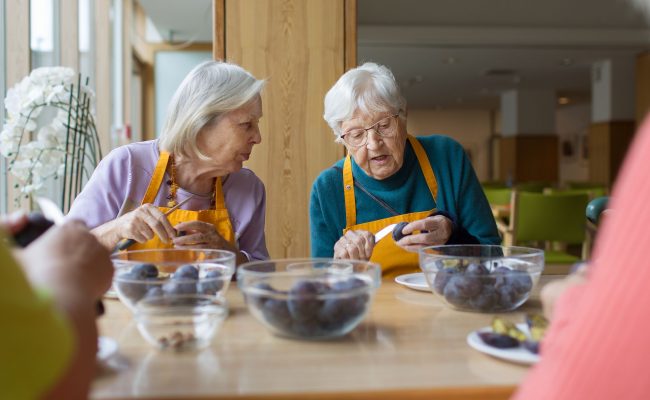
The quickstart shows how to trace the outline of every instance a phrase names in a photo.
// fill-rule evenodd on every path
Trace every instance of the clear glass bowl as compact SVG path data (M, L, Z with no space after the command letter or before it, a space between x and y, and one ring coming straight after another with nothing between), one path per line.
M431 291L442 299L447 305L460 310L491 313L511 311L525 303L538 282L544 267L544 252L540 249L491 245L444 245L427 247L419 250L419 263Z
M372 302L373 296L381 281L381 270L378 264L365 261L325 259L280 259L274 260L252 262L241 265L237 271L237 283L245 298L249 311L271 331L282 336L303 339L327 339L342 336L354 329L363 319L368 311Z
M227 305L225 299L208 295L190 294L192 295L173 295L161 297L155 297L144 299L138 302L135 308L135 318L138 329L147 342L162 350L190 350L199 349L209 346L211 342L227 315Z
M225 294L235 269L235 254L229 251L221 250L185 249L153 249L120 252L111 256L115 271L113 281L113 287L121 301L134 311L137 303L145 299L183 295L207 295L216 296Z

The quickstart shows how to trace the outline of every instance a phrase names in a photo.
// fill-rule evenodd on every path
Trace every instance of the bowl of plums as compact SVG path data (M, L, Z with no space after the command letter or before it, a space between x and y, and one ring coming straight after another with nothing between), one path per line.
M233 252L221 250L186 249L152 249L148 250L136 250L117 253L111 256L114 268L113 286L120 300L134 312L139 302L150 298L194 295L217 296L225 294L235 269L235 256Z
M426 247L419 251L419 263L429 287L434 294L438 296L448 305L455 309L467 311L492 313L512 311L526 302L537 283L544 268L544 250L523 247L488 245L443 245Z
M237 283L244 296L248 308L255 318L261 322L275 334L292 338L317 340L330 339L343 336L353 330L364 318L370 308L374 294L381 283L381 270L378 264L366 261L329 259L280 259L252 262L241 265L237 271Z
M115 269L113 281L113 285L118 297L134 314L138 329L144 338L150 343L160 349L186 350L206 347L211 341L226 317L228 308L224 296L235 270L235 255L231 251L194 249L153 249L126 251L112 255L112 261Z

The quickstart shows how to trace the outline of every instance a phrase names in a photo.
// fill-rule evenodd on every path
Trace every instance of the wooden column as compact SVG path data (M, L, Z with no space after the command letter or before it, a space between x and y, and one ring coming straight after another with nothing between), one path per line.
M79 23L78 0L60 0L60 35L61 41L60 45L61 57L61 65L68 67L73 68L75 72L79 73Z
M251 160L246 164L265 182L267 195L266 234L268 248L272 257L300 257L309 255L309 227L308 210L311 185L318 174L342 156L342 147L334 143L334 136L322 117L324 95L346 69L356 64L356 51L348 46L356 46L356 17L348 14L356 12L356 1L334 0L225 0L225 58L241 65L259 78L269 79L263 95L262 143L255 147ZM215 11L220 0L215 0ZM214 41L218 44L218 33Z
M634 135L635 129L635 121L610 121L612 122L595 123L591 125L588 139L589 161L589 180L611 186L614 182L625 155Z
M30 71L30 45L29 41L30 33L30 19L29 0L5 0L6 43L5 47L6 55L5 76L7 90L23 79ZM22 201L18 208L13 199L19 198L19 191L13 187L16 181L11 174L7 174L7 211L11 212L17 208L27 209L31 206L28 201Z
M515 183L531 181L557 182L559 174L558 135L518 135L510 137L504 137L499 141L500 145L499 154L500 152L499 179L502 180L512 179Z

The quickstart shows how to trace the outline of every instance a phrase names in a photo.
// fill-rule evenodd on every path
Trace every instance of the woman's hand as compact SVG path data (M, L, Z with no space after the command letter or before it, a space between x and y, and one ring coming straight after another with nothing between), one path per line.
M114 220L94 229L93 232L106 247L113 248L122 238L132 239L139 243L144 243L151 239L156 235L165 243L169 243L176 236L176 232L167 219L163 212L155 206L151 204L143 204L134 210L129 212Z
M416 252L423 247L435 245L444 245L449 239L452 233L453 227L453 222L448 218L442 215L435 215L419 220L410 223L403 228L402 232L405 236L396 243L401 247L407 251ZM412 233L416 231L421 231L417 234Z
M220 235L213 224L196 220L179 223L174 228L179 232L185 232L185 235L176 237L172 241L175 247L182 248L194 248L217 249L229 249L232 247L229 242Z
M346 259L369 260L375 245L374 234L368 231L359 230L355 231L351 230L344 234L335 244L334 249L334 258L341 259Z
M8 231L10 235L14 235L21 231L28 223L28 219L26 214L22 211L18 211L11 214L7 215L0 216L0 228Z

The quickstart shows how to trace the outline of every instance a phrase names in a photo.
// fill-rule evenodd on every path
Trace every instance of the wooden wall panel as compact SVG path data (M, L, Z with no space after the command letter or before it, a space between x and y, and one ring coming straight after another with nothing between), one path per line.
M650 109L650 52L646 52L638 55L636 63L636 79L635 83L636 105L636 118L637 126L640 125Z
M96 104L96 125L102 151L104 155L108 154L111 146L111 118L112 96L111 83L112 85L110 60L112 60L110 42L111 44L110 5L110 1L96 1L95 6L95 76L90 78L95 80Z
M343 72L345 65L344 24L345 0L227 0L225 6L225 38L226 60L238 63L258 77L269 79L263 95L262 143L255 148L251 160L246 164L265 182L267 193L267 211L266 224L267 244L272 257L296 257L309 255L309 231L308 208L311 185L318 174L342 156L342 148L334 142L334 136L322 118L324 95Z
M518 135L511 137L505 137L500 140L500 155L501 159L499 180L507 180L510 178L516 183L531 181L557 182L559 174L558 136L554 135Z
M611 187L615 180L628 148L633 138L635 130L635 121L612 121L607 122L592 124L590 128L588 140L589 150L589 180L593 182L603 183Z

